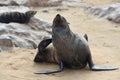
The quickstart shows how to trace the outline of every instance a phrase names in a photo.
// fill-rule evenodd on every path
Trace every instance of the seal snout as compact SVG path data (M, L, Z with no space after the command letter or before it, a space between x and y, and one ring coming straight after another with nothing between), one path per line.
M57 14L56 17L60 17L60 14Z
M54 23L57 24L61 22L62 20L62 16L59 14L58 13L54 19Z
M61 15L59 14L57 14L56 17L56 19L61 19Z

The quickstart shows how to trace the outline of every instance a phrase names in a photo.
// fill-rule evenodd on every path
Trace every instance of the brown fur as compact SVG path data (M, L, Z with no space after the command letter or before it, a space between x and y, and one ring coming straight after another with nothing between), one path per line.
M48 60L45 62L55 63L59 63L60 61L58 56L54 48L52 46L46 49L48 52L49 53L45 56L45 60Z
M58 54L57 54L55 49L54 48L52 44L51 43L48 47L43 50L43 52L46 54L41 58L44 58L44 61L50 63L54 63L59 64L60 62L60 60Z
M43 53L44 55L39 55L40 56L39 59L41 59L42 58L43 61L48 63L56 63L56 64L59 64L61 60L60 60L60 58L52 43L49 45L43 50ZM84 35L84 37L85 39L88 40L87 34ZM38 49L38 54L42 54L42 53L40 53L41 52L40 50L42 49ZM86 37L85 36L86 36ZM87 37L87 38L86 37ZM38 48L39 48L39 47Z

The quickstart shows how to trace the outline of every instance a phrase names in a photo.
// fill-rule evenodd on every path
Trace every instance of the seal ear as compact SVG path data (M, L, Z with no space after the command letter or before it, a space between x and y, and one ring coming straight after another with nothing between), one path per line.
M86 33L84 36L84 37L88 42L88 37Z

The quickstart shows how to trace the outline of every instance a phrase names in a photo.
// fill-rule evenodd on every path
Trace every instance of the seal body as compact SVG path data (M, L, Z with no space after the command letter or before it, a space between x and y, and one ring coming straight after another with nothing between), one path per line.
M69 26L64 18L60 17L59 16L60 15L58 15L55 20L54 22L53 20L53 32L52 30L53 34L52 36L53 42L53 44L59 56L63 62L65 66L74 68L75 67L82 68L86 66L87 62L88 55L90 55L90 52L89 47L87 41L83 36L75 34L69 29ZM58 19L61 18L62 21L63 19L62 25L59 25L59 23L56 23L60 20ZM66 27L63 27L64 26Z

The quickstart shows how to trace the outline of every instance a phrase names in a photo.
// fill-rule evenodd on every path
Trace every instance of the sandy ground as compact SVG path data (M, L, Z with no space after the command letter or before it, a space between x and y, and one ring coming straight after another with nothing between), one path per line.
M101 19L96 18L96 17L89 14L87 14L80 8L69 8L69 10L63 11L50 11L49 13L45 13L39 12L38 13L36 16L47 20L51 22L55 16L58 13L62 15L67 19L70 24L70 27L74 33L83 34L87 33L89 38L89 43L93 58L94 62L96 65L113 66L120 67L120 61L119 63L120 57L120 25ZM34 57L36 53L36 50L32 50L20 48L16 48L12 51L6 52L1 52L0 55L0 80L120 80L120 70L108 71L100 71L96 72L94 71L90 71L88 67L87 67L84 69L80 69L74 70L66 69L62 72L54 74L46 75L37 75L32 72L34 72L38 70L49 69L55 69L59 66L52 64L48 64L44 63L36 64L33 62Z

